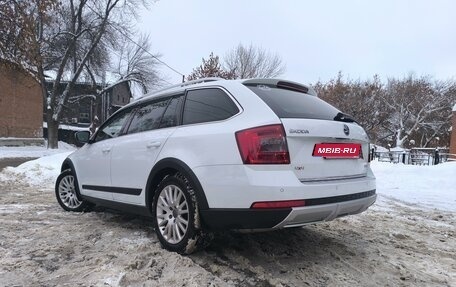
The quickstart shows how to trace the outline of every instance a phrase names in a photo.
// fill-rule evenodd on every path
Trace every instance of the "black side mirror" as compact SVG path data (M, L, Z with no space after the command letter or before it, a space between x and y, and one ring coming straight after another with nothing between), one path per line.
M90 132L88 131L79 131L74 134L74 135L76 142L77 146L78 144L82 146L84 144L89 142L90 138Z

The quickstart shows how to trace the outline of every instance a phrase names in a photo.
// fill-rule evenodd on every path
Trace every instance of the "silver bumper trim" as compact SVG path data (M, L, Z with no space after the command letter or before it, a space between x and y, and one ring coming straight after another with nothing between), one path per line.
M309 183L320 182L331 181L344 180L353 179L366 178L368 174L364 173L362 174L360 174L348 176L336 176L332 177L316 178L300 179L300 182L303 183Z
M289 215L281 222L272 228L275 229L302 226L308 224L324 221L329 221L342 216L356 214L360 213L364 211L375 202L377 196L376 194L369 197L354 200L335 203L311 206L303 207L293 208Z

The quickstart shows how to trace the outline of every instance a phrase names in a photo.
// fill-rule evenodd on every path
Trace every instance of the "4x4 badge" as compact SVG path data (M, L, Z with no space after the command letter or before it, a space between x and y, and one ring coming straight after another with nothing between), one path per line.
M343 129L345 134L346 135L348 136L350 133L349 127L345 124L344 125Z

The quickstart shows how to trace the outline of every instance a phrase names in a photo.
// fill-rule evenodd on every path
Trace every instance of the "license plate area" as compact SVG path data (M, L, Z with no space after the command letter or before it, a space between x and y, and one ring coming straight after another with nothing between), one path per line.
M315 144L312 156L317 157L322 157L326 159L355 159L362 158L361 144L351 143L318 143L320 144Z

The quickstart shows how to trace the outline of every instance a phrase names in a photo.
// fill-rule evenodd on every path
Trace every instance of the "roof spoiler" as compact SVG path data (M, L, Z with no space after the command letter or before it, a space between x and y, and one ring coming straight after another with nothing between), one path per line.
M242 83L247 86L253 86L262 85L279 88L294 91L308 94L317 97L317 93L316 92L312 87L295 82L282 80L278 79L249 79L242 82Z

